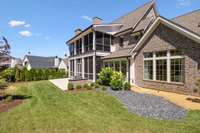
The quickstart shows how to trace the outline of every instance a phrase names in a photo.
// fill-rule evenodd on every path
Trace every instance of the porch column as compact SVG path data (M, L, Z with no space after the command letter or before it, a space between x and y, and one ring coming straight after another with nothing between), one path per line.
M96 50L96 34L94 30L93 33L93 50Z
M74 55L76 55L76 40L74 43Z
M84 49L84 35L82 38L82 52L83 54L85 50Z
M94 54L93 59L93 82L97 81L96 80L96 56Z
M69 65L68 72L69 77L71 77L71 67L70 60L68 60L68 65L69 63L68 67Z
M84 72L85 68L84 69L85 66L85 62L83 61L85 61L83 57L82 59L82 77L84 80L85 76Z
M74 61L74 76L77 76L77 62L75 58Z

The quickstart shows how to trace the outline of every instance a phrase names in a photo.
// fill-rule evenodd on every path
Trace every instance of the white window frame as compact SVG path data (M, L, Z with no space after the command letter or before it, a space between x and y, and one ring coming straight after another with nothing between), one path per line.
M184 55L176 56L171 56L171 55L170 51L172 50L165 50L167 51L167 55L164 57L156 57L156 52L161 52L159 51L149 52L152 53L153 53L153 57L147 58L146 59L143 54L143 58L143 80L150 81L155 81L162 82L173 83L182 84L184 83L184 79L182 82L172 82L171 79L171 59L185 59ZM156 80L156 60L167 60L167 81L164 81ZM145 79L144 76L145 78L144 73L144 62L149 60L152 60L153 62L153 80L149 79ZM185 78L183 73L183 79Z

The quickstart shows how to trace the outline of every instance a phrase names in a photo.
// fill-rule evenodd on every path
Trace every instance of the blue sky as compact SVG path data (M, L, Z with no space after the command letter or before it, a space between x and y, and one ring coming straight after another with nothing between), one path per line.
M0 13L0 35L7 37L11 44L12 50L11 48L12 56L18 57L22 57L30 51L33 55L49 56L53 56L57 55L63 57L66 52L68 55L68 49L65 43L68 39L74 35L74 31L76 28L80 28L84 29L91 24L91 17L97 16L101 18L106 22L110 22L115 19L127 13L149 1L150 0L100 0L96 1L92 0L0 0L1 4ZM171 18L200 8L200 0L157 0L157 8L160 14L161 15L167 18Z

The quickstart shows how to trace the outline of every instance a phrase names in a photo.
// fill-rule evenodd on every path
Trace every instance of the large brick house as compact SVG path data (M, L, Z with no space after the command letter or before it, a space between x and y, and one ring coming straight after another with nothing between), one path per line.
M196 90L195 84L197 79L200 78L200 9L175 18L170 20L160 16L157 11L155 2L152 1L144 5L108 24L103 23L101 19L97 17L94 17L93 24L84 30L77 29L75 32L77 34L66 43L69 45L70 56L69 57L69 68L70 72L69 74L72 79L89 79L96 81L98 72L100 71L102 67L111 67L116 70L120 71L126 75L126 80L130 82L133 85L141 87L170 91L193 94Z

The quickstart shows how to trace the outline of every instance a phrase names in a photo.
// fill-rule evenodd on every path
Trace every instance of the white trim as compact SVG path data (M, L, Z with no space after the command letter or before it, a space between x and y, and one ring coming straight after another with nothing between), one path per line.
M93 82L97 81L96 80L96 56L93 56Z
M184 59L184 56L171 56L170 50L167 50L167 55L164 57L156 57L156 52L154 51L155 52L151 52L153 53L153 57L151 58L145 58L143 55L143 80L148 81L164 82L167 83L174 83L183 84L183 80L182 82L172 82L171 79L171 59ZM161 81L156 79L156 61L158 60L166 60L167 62L167 80L165 81ZM144 76L145 78L144 73L144 62L146 61L153 61L153 77L152 81L151 79L145 79Z
M97 32L93 31L93 50L96 50L96 33Z
M197 35L181 27L176 25L177 24L174 24L168 20L160 17L158 17L151 26L146 32L137 44L135 48L132 51L132 52L135 51L139 50L140 47L148 38L159 25L160 24L164 24L164 25L169 27L175 30L181 34L185 35L186 36L199 43L200 43L200 36ZM134 57L136 54L131 55Z

